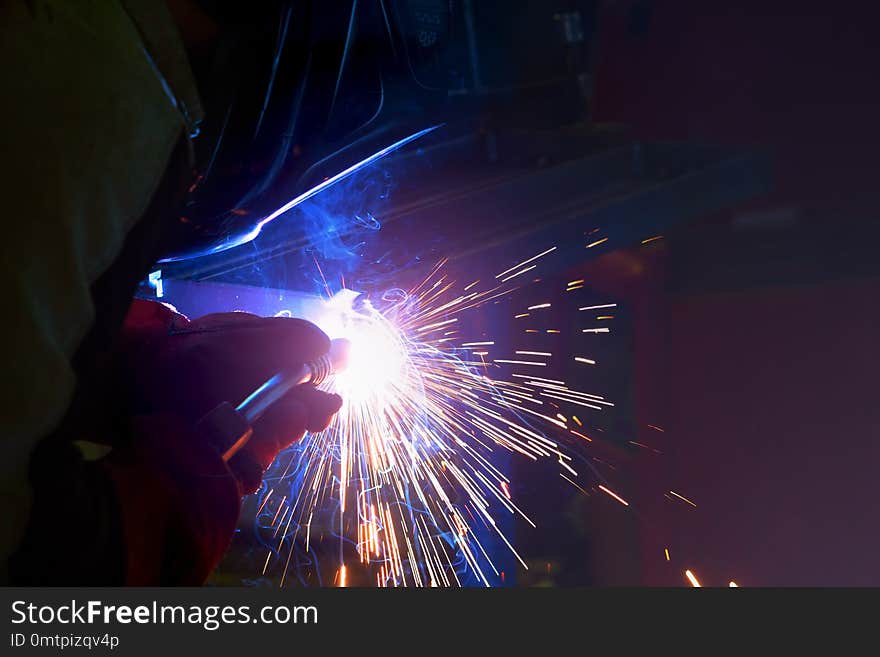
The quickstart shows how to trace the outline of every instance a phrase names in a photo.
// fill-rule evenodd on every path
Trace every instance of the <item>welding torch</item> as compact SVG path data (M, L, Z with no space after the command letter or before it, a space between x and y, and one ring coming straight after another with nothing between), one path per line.
M295 368L283 369L267 380L236 406L224 401L197 422L197 429L221 455L224 461L228 462L235 454L245 446L252 436L254 423L276 402L282 398L296 386L303 384L318 385L345 367L350 347L349 341L344 339L333 339L327 353L318 359Z

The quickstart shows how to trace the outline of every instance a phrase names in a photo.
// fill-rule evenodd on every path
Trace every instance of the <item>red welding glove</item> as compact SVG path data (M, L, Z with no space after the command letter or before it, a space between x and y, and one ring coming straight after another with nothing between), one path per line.
M306 385L297 386L257 421L251 441L227 465L194 428L199 419L223 401L237 404L282 367L294 367L317 359L329 349L329 338L310 322L287 318L263 318L244 313L214 314L190 321L162 304L136 300L127 317L118 363L130 414L131 443L108 460L120 499L127 554L127 583L132 584L165 583L200 584L219 561L235 529L241 495L255 491L264 470L280 451L309 432L324 429L341 405L341 399Z
M123 350L133 414L170 411L194 424L224 400L236 405L282 368L294 368L326 354L330 346L329 338L315 325L304 320L278 317L267 318L240 312L211 314L191 321L163 304L136 299L128 315L124 332ZM299 440L306 431L319 431L325 427L341 405L340 397L319 391L307 384L295 388L266 412L254 427L254 434L243 452L265 469L280 450Z

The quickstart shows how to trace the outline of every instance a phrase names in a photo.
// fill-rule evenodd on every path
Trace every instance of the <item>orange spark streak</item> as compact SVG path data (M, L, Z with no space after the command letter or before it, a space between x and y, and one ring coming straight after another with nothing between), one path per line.
M599 485L598 488L610 496L618 501L625 506L629 506L629 503L618 495L603 485Z
M670 490L669 492L676 497L687 503L695 508L698 506L693 502L687 498L679 494L674 491Z
M698 588L702 586L701 584L694 574L689 570L685 570L685 574L687 578L690 582L693 587Z

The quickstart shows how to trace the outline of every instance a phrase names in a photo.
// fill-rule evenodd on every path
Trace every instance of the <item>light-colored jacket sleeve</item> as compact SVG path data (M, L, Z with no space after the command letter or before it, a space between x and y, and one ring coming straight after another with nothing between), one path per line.
M0 126L0 155L3 159L0 253L3 316L0 332L0 362L4 363L0 401L0 569L19 540L28 516L30 495L26 475L28 461L35 444L58 424L70 402L76 382L70 360L93 320L95 314L89 286L115 260L127 233L142 216L160 180L184 126L184 116L167 94L169 83L192 116L201 113L182 45L163 2L95 0L11 0L0 4Z

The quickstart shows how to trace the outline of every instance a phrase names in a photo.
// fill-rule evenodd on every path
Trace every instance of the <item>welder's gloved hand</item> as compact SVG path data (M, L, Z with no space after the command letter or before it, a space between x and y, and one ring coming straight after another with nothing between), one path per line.
M130 395L136 414L171 412L193 424L223 401L236 405L281 368L293 368L320 358L330 348L330 340L317 326L304 320L278 317L266 318L240 312L211 314L191 321L162 304L137 300L133 306L126 323L125 362L132 388ZM259 484L264 469L268 467L280 451L302 438L306 431L316 432L325 429L341 405L341 398L306 385L297 386L268 410L256 423L250 442L229 462L245 493L253 492Z
M115 446L103 463L116 490L125 554L125 583L132 585L197 585L203 583L221 560L236 527L242 494L253 492L259 485L264 471L280 451L310 432L326 428L342 401L307 384L298 386L268 410L256 425L249 443L227 463L196 428L197 421L222 402L237 404L280 369L313 361L327 352L331 341L309 321L285 318L265 318L243 313L214 314L191 321L162 304L136 300L129 311L114 363L128 439Z

